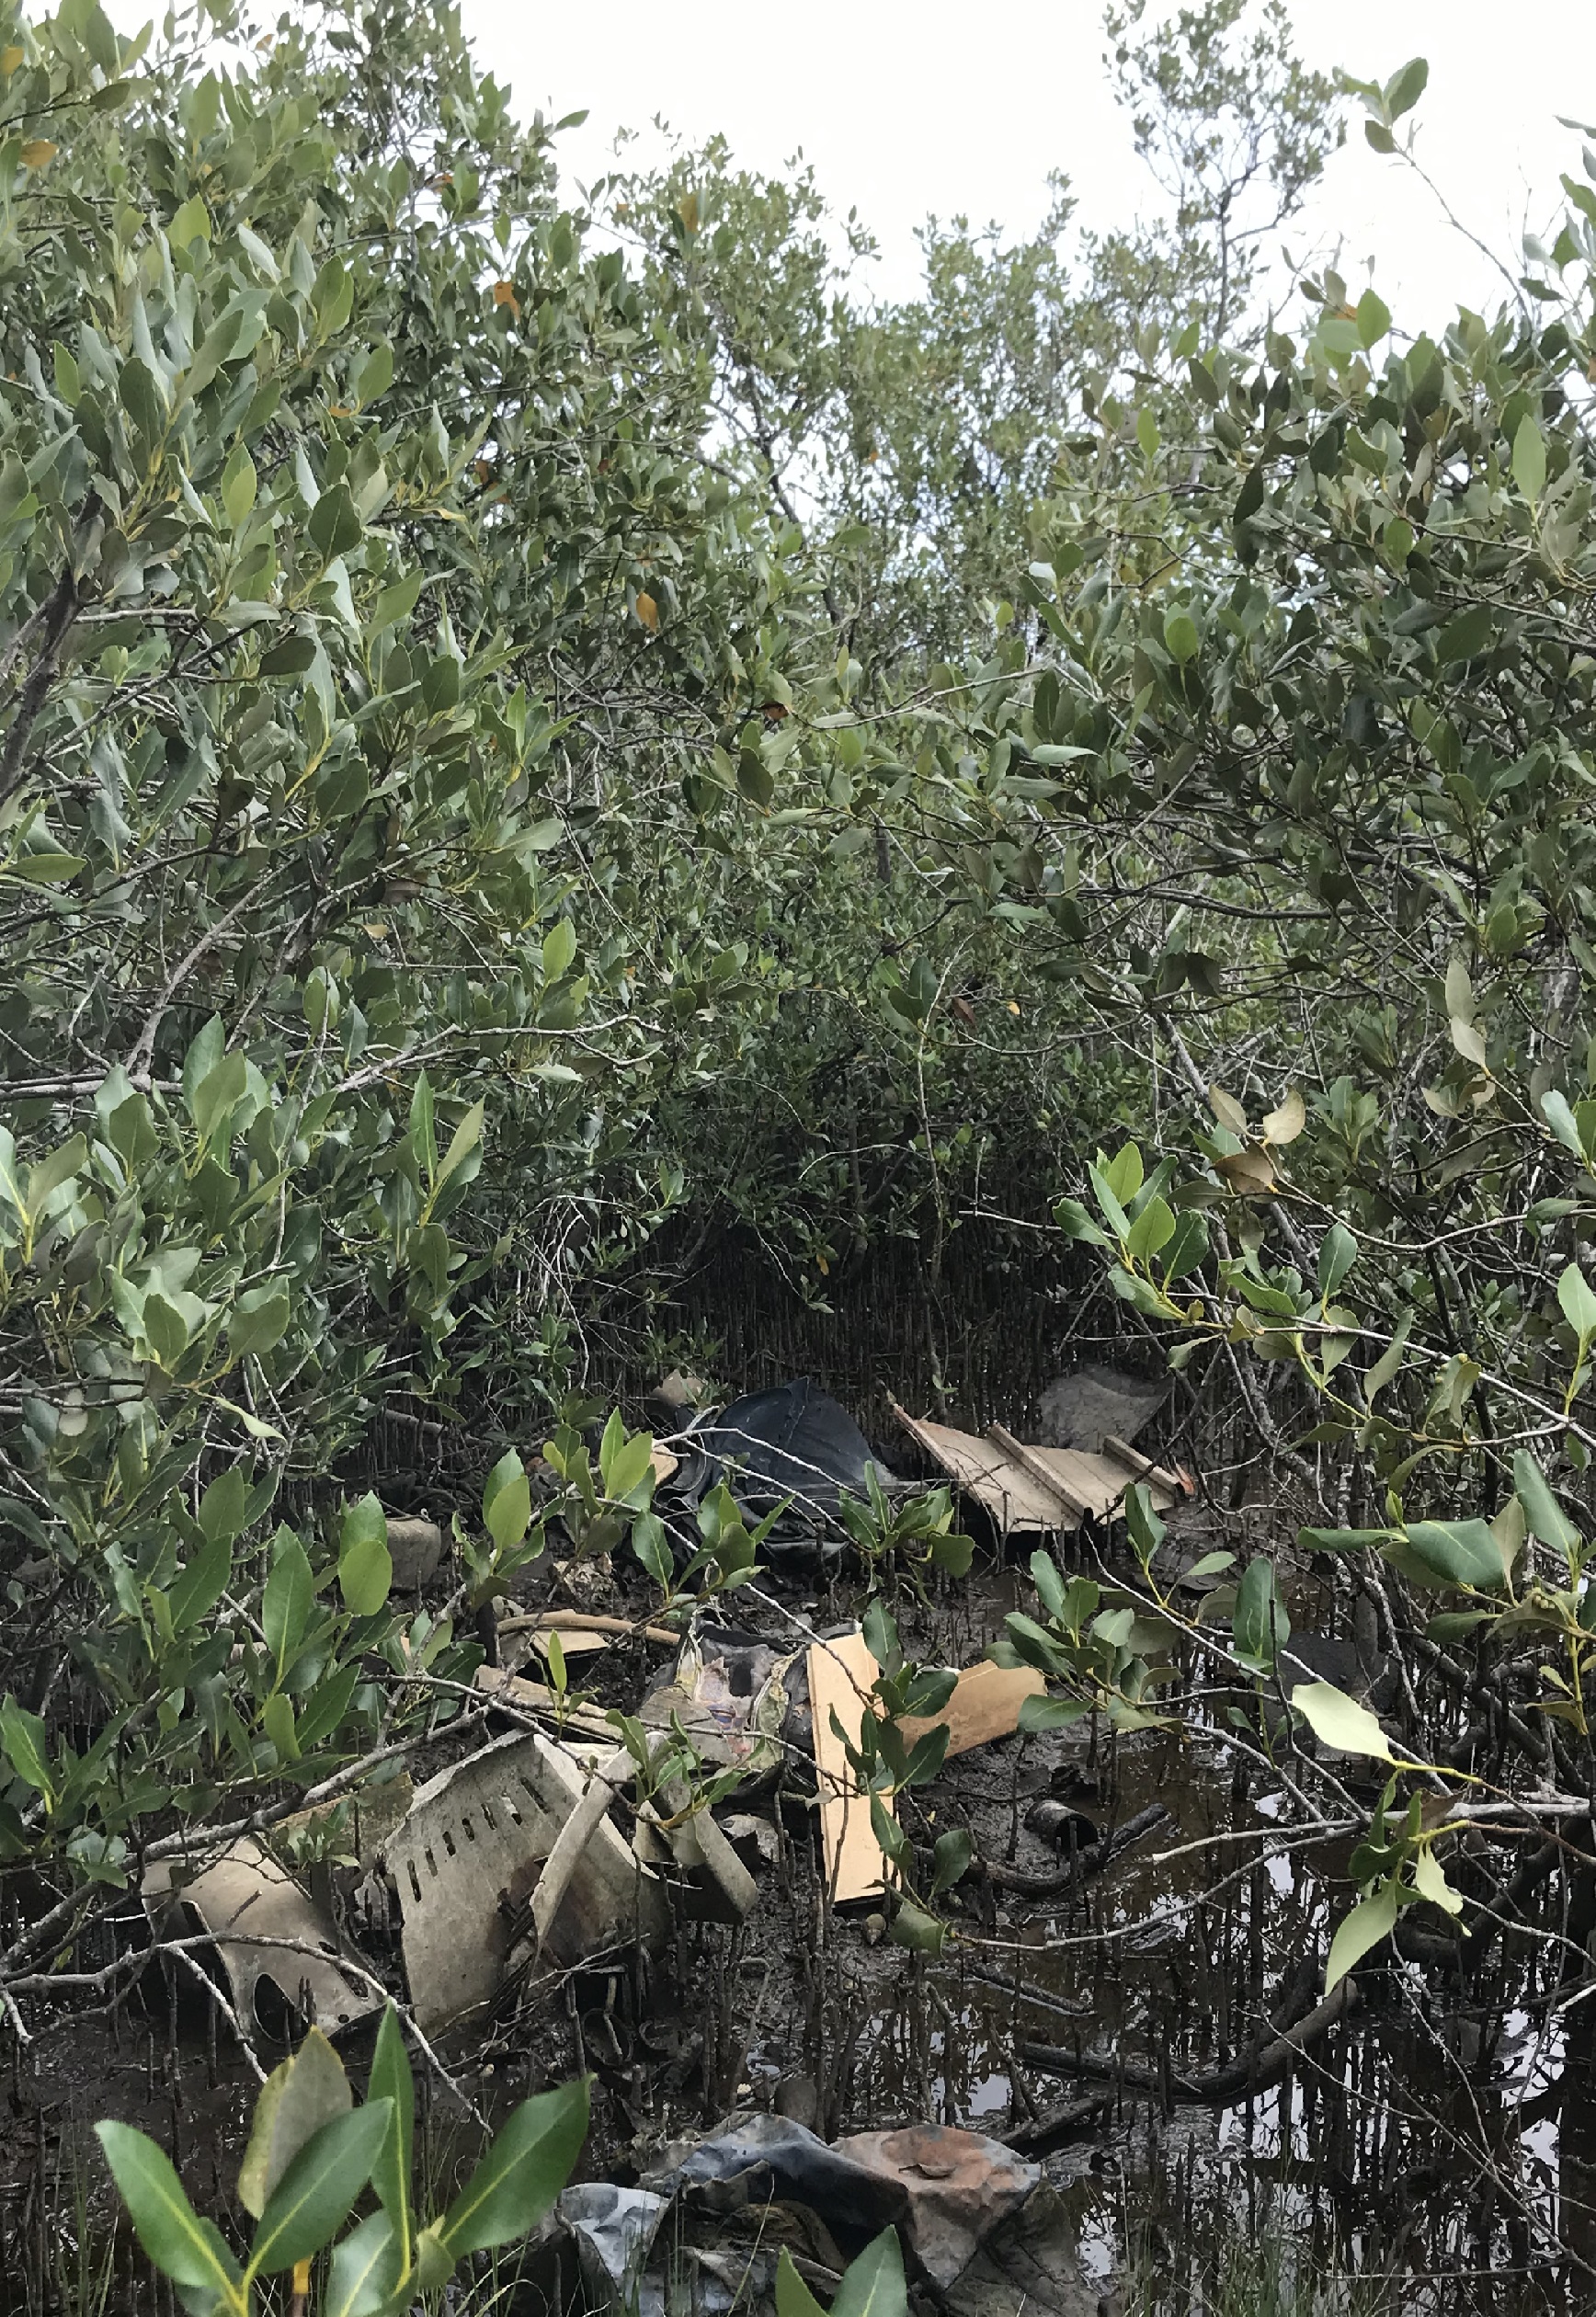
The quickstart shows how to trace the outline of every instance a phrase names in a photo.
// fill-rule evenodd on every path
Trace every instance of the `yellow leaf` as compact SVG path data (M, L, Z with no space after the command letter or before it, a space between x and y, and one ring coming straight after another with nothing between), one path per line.
M22 145L20 156L23 166L31 170L45 167L56 155L60 147L54 143L46 139L34 139L27 142Z
M1279 1147L1290 1143L1301 1134L1305 1124L1305 1110L1302 1095L1298 1090L1293 1088L1288 1090L1278 1107L1267 1114L1262 1122L1262 1136L1267 1142Z
M1011 999L1008 1003L1007 1010L1012 1015L1018 1017L1020 1013L1020 1008L1018 1002Z
M1247 1139L1248 1131L1246 1113L1241 1105L1225 1090L1214 1084L1208 1088L1208 1098L1212 1111L1220 1125L1242 1141Z
M25 51L21 45L13 43L0 51L0 75L9 78L25 61Z
M638 620L650 633L656 634L659 631L659 619L657 606L653 597L645 592L639 592L635 599L635 610Z
M678 211L687 234L692 234L698 233L700 222L699 201L695 191L688 191L678 203Z
M1271 1195L1275 1188L1274 1169L1266 1150L1261 1146L1254 1146L1236 1153L1219 1155L1213 1161L1216 1170L1224 1176L1232 1190L1238 1195Z
M520 308L512 285L508 280L500 280L495 282L493 290L493 302L496 307L508 307L514 319L519 320L520 315Z

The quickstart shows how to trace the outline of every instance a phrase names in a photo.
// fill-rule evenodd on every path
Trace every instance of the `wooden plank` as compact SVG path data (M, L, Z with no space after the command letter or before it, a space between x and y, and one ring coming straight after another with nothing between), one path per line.
M1005 1668L985 1660L961 1672L950 1701L939 1715L922 1719L904 1718L898 1725L906 1745L912 1747L924 1733L944 1723L949 1727L948 1758L1011 1734L1017 1727L1020 1707L1026 1696L1045 1692L1043 1675L1031 1667Z
M1015 1462L1054 1497L1066 1513L1068 1525L1077 1525L1089 1508L1089 1501L1077 1491L1039 1449L1026 1446L996 1421L989 1428L989 1436Z
M1191 1492L1178 1475L1157 1464L1129 1444L1114 1435L1105 1434L1103 1438L1104 1449L1131 1469L1136 1476L1169 1491L1172 1501Z
M987 1510L1002 1532L1054 1532L1060 1527L1060 1501L1056 1490L1043 1485L992 1441L914 1418L894 1401L894 1411L906 1430L957 1484Z
M857 1745L867 1701L879 1670L860 1632L813 1644L806 1653L825 1868L833 1901L843 1903L881 1894L885 1885L885 1861L872 1830L869 1799L857 1784L842 1741L831 1728L831 1711Z
M616 1730L598 1709L584 1705L568 1706L562 1718L554 1694L542 1684L484 1664L476 1668L475 1687L489 1697L496 1697L510 1706L553 1719L564 1733L572 1731L613 1741Z

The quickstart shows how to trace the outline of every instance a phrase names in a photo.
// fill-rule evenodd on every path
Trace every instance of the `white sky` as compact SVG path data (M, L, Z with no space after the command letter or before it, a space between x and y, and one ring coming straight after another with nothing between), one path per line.
M930 210L1025 233L1043 214L1049 169L1069 173L1087 223L1120 224L1154 197L1106 83L1100 0L1009 0L957 8L937 0L801 0L760 6L745 0L693 0L675 10L658 1L462 0L464 22L484 64L512 86L519 111L560 115L587 107L588 124L561 140L569 176L582 183L603 172L618 128L645 130L657 113L694 142L720 130L747 165L771 170L801 147L835 207L856 207L883 246L872 286L887 296L912 291L918 276L913 229ZM1442 11L1386 0L1286 0L1306 60L1382 81L1416 51L1431 59L1416 149L1464 222L1494 248L1513 247L1526 218L1538 230L1559 198L1558 171L1580 175L1579 137L1556 126L1558 113L1596 121L1596 6L1591 0L1454 0ZM1437 326L1460 301L1494 309L1502 284L1399 164L1373 154L1357 122L1292 245L1342 244L1342 272L1356 286L1368 258L1400 331ZM659 153L659 140L645 134L633 152L642 160Z

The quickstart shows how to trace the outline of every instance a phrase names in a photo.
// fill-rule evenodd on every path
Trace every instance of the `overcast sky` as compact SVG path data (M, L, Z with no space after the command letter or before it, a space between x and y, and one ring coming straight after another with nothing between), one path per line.
M1067 171L1088 223L1119 224L1150 204L1150 188L1106 84L1099 0L809 0L758 8L745 0L695 0L675 10L656 0L588 0L586 7L515 0L462 0L464 21L486 65L512 86L520 112L589 110L588 123L561 140L569 175L584 183L604 170L618 129L646 130L656 114L694 141L719 130L747 165L773 169L801 147L836 207L856 206L883 247L872 279L883 295L912 291L918 277L914 229L929 211L998 223L1018 236L1041 218L1049 170ZM1376 0L1287 0L1302 51L1311 63L1383 80L1417 51L1431 55L1431 82L1419 110L1419 152L1463 221L1495 248L1515 245L1525 218L1543 224L1559 196L1558 171L1580 174L1579 136L1557 126L1559 112L1596 122L1596 6L1591 0L1455 0L1444 12ZM1459 301L1495 307L1502 284L1398 164L1374 155L1355 124L1293 247L1340 240L1348 281L1361 284L1368 258L1400 329L1434 326ZM660 141L645 133L634 152L656 155Z

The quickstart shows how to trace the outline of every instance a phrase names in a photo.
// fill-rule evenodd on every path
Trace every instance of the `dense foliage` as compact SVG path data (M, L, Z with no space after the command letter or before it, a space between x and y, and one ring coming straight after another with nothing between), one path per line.
M218 5L146 49L76 1L0 29L0 1515L6 1542L1 1848L49 1890L9 1959L33 1964L96 1882L118 1883L177 1820L235 1822L387 1750L457 1697L473 1665L450 1620L395 1613L380 1507L336 1503L339 1458L382 1409L476 1419L495 1477L455 1612L526 1553L531 1508L517 1453L581 1371L583 1330L669 1219L690 1242L745 1226L813 1298L850 1250L918 1235L931 1273L989 1170L1100 1252L1133 1323L1168 1340L1195 1395L1232 1396L1319 1509L1312 1544L1357 1554L1395 1638L1488 1712L1499 1759L1589 1792L1582 1518L1596 1299L1581 1242L1596 1153L1590 592L1596 191L1570 177L1568 221L1501 310L1410 337L1327 268L1265 314L1262 234L1293 213L1340 131L1341 97L1295 63L1281 13L1215 0L1170 39L1116 20L1114 58L1174 211L1148 233L1083 242L1059 211L1030 243L931 226L922 301L872 307L839 268L814 187L739 176L723 146L598 190L604 231L561 207L549 131L518 127L444 8L328 6L263 32ZM1146 1667L1056 1593L1045 1668L1140 1709ZM573 1432L559 1450L576 1511L612 1542L648 1496L621 1428L594 1470ZM1231 1665L1271 1678L1280 1599L1267 1564L1240 1582ZM1354 93L1396 166L1424 69ZM1369 1881L1408 1899L1434 1829L1371 1852ZM1461 1594L1427 1635L1407 1587ZM270 1531L285 1475L311 1511Z

